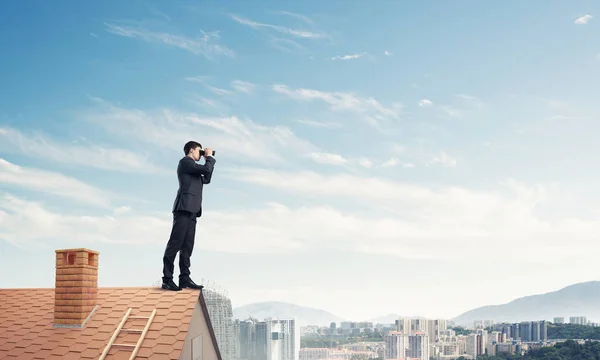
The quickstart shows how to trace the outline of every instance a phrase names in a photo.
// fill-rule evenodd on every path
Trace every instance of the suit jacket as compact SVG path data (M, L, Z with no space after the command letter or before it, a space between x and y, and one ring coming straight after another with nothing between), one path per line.
M202 213L202 197L203 185L210 183L214 166L216 160L212 157L208 157L203 165L196 163L190 156L185 156L179 162L177 169L177 173L179 184L179 188L173 206L173 212L180 211L186 211L197 215L195 217L200 217Z

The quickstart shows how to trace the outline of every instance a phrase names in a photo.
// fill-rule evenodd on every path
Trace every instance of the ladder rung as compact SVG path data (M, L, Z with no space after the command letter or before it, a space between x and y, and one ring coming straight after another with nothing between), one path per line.
M153 320L156 314L156 309L154 309L149 317L143 316L129 316L133 308L129 308L126 312L122 319L117 328L111 337L107 345L100 356L99 360L104 360L112 346L120 347L133 348L133 350L130 359L134 359L141 346ZM136 344L115 344L114 342L121 331L129 332L142 333ZM146 319L147 321L144 329L124 329L123 327L125 323L129 319Z
M143 331L143 329L121 329L122 332L133 332L142 333Z

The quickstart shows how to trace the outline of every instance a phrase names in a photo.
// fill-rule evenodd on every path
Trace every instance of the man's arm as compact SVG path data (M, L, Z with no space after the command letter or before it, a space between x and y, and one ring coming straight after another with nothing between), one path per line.
M211 157L207 157L205 163L206 164L198 164L192 159L181 162L181 168L182 172L197 175L201 175L208 176L210 179L214 167L215 159Z
M213 171L211 169L211 171L209 174L205 175L201 175L202 183L205 184L210 184L212 176ZM208 156L206 159L206 161L207 163L209 159L213 161L212 162L213 169L214 171L214 164L216 161L212 156Z

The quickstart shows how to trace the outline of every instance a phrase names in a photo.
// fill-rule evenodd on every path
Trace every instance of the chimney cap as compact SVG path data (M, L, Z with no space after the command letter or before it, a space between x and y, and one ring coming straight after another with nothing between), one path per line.
M70 248L68 249L63 249L55 250L55 253L72 252L85 252L94 254L98 255L100 253L97 251L85 248Z

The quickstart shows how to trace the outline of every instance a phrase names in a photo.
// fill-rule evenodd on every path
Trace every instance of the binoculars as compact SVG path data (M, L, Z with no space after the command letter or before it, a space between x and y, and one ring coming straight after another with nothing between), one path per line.
M200 156L204 156L205 152L202 148L200 151ZM216 152L215 150L212 150L212 156L215 156Z

